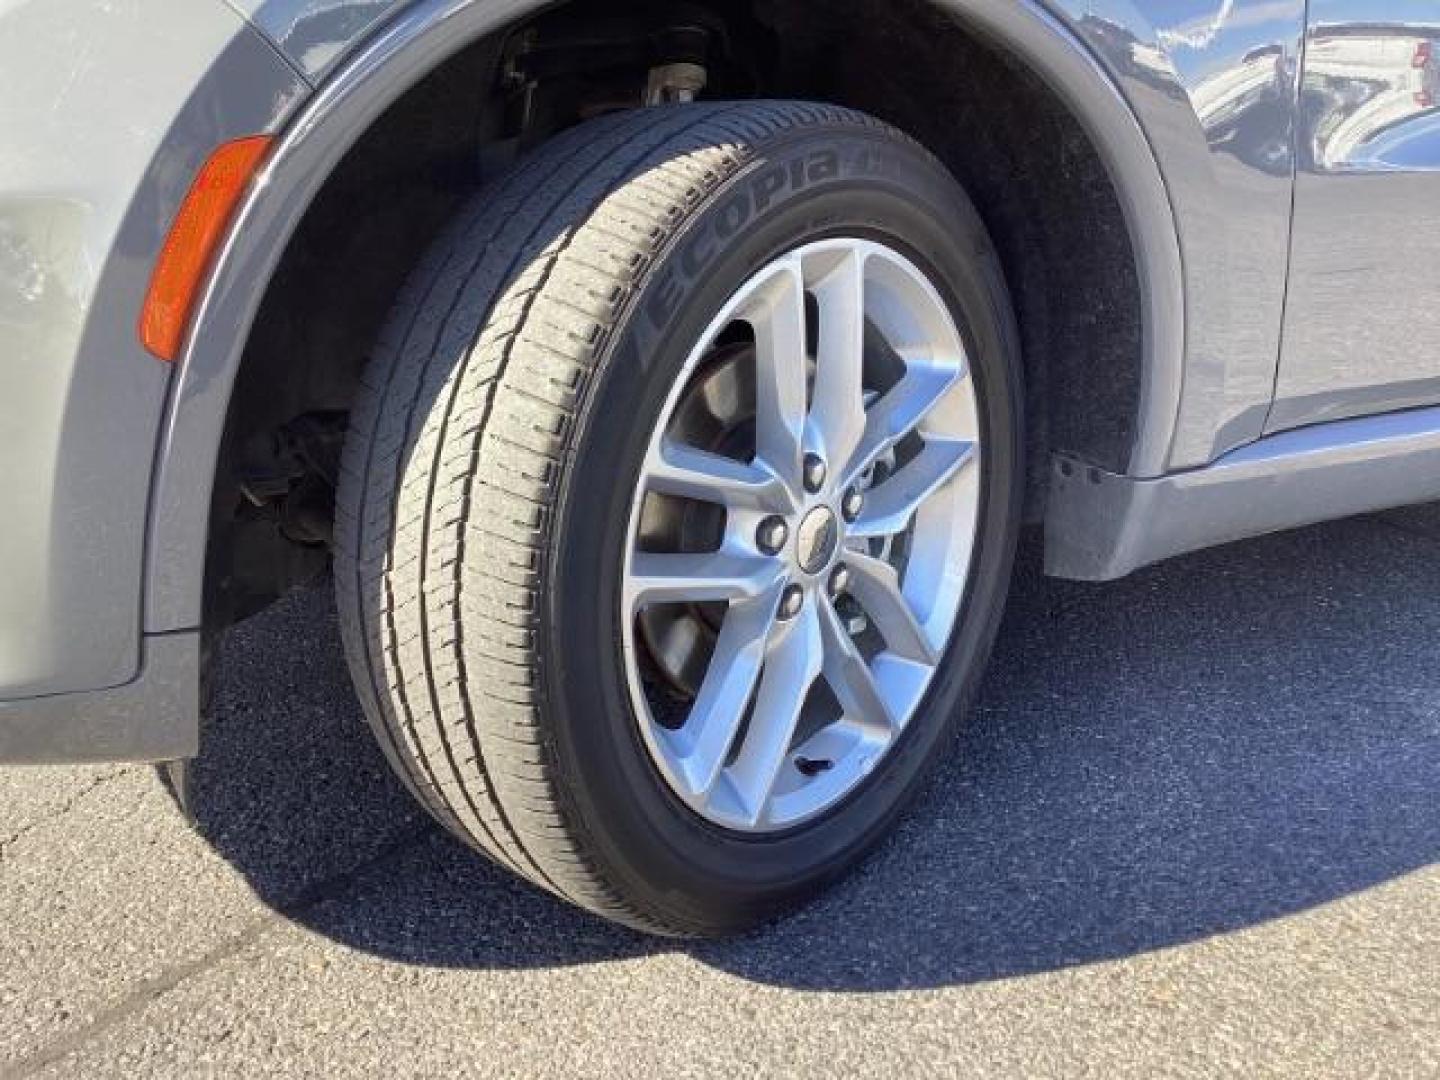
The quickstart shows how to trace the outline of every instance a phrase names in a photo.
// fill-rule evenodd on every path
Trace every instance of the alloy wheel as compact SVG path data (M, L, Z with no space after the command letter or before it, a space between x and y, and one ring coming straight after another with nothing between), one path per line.
M689 807L712 824L753 834L788 829L815 818L857 788L894 746L921 703L961 617L981 505L981 434L975 388L962 338L944 298L910 257L873 241L854 238L811 243L773 261L750 278L721 310L690 354L653 434L632 502L622 595L623 646L630 699L647 748L670 789Z

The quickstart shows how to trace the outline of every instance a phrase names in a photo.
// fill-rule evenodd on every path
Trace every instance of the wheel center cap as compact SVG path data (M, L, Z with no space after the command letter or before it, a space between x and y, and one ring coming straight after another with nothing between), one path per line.
M830 562L839 543L839 526L835 515L828 507L816 507L803 519L796 536L796 556L801 570L808 574L818 573Z

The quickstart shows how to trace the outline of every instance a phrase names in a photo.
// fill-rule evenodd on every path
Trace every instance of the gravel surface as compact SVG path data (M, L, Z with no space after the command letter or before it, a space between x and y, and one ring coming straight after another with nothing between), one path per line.
M328 589L304 592L236 630L221 653L216 706L193 777L195 827L187 825L151 767L0 770L0 1076L710 1076L714 1075L1273 1076L1440 1076L1440 508L1426 507L1338 523L1191 556L1102 587L1043 580L1029 544L990 679L949 760L896 837L854 876L795 918L740 940L676 948L610 928L506 877L452 842L415 811L368 740L346 680Z

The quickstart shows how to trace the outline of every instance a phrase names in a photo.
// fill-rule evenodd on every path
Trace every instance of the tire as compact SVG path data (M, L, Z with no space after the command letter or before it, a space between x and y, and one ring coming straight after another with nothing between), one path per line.
M670 106L603 117L559 136L467 203L409 281L368 364L352 414L338 498L336 580L347 657L368 719L394 768L424 806L458 837L536 885L602 916L651 933L689 937L734 932L775 916L852 867L892 825L973 692L995 636L1014 556L1023 470L1016 332L999 263L973 206L942 166L912 141L873 119L842 109L798 102ZM687 358L716 314L754 268L808 243L853 235L900 253L932 283L962 335L983 441L972 552L954 630L911 720L855 790L794 827L748 832L709 820L678 796L651 751L621 642L634 625L621 611L638 477Z

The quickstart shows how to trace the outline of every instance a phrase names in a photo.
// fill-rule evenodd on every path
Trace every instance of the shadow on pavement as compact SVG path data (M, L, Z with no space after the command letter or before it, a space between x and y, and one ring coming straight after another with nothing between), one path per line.
M988 682L951 755L896 837L851 878L788 921L741 939L683 947L702 962L768 984L855 991L954 985L1127 956L1263 922L1351 894L1440 859L1440 509L1427 508L1333 524L1187 557L1106 586L1043 579L1034 542L1028 544ZM439 832L412 805L369 740L348 684L327 589L298 596L234 632L221 657L217 705L189 783L198 829L270 905L316 932L352 947L409 963L449 967L522 968L583 964L675 949L605 925L511 879Z

